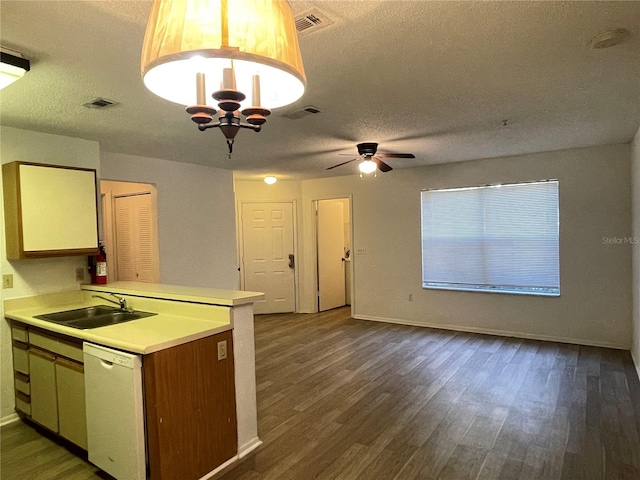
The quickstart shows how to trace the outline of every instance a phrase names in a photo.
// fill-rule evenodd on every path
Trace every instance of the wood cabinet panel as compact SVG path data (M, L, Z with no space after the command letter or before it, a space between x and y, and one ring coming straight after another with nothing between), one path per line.
M237 451L237 436L233 358L232 331L219 334L148 355L143 358L146 416L148 441L149 473L151 480L163 480L174 479L195 480L200 478L234 456ZM217 361L217 343L226 340L229 354L225 360Z

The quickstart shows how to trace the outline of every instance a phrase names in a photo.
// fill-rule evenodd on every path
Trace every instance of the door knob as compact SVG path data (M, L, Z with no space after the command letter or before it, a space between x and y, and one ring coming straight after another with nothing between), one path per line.
M289 261L288 267L293 269L295 266L295 261L293 253L288 255Z

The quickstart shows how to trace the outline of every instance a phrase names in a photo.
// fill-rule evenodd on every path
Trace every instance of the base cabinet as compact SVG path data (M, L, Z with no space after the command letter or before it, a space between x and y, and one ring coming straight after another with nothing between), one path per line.
M238 451L238 438L233 343L233 334L231 330L142 356L142 390L147 456L147 480L198 480L236 455ZM89 374L85 379L82 345L81 340L53 333L43 329L12 322L16 403L16 409L24 416L86 450L87 438L86 401L92 402L90 393L85 396L86 386L93 392L99 390L88 381L91 377L90 363L86 363ZM123 428L129 428L129 422L124 422Z
M82 357L81 342L68 337L51 334L34 327L29 327L15 323L12 327L13 337L14 365L14 382L16 394L16 409L28 418L86 450L87 444L83 364L77 360Z
M219 334L147 355L143 359L147 438L149 467L148 480L171 480L176 479L197 480L237 454L237 432L232 332L228 331ZM221 341L227 344L227 358L218 359L218 345Z

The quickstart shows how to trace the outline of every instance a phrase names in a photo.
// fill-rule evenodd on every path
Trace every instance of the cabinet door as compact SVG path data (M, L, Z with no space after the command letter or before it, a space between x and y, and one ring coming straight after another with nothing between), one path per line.
M95 170L17 162L2 165L7 259L39 258L56 256L96 254L98 244L96 178Z
M58 410L56 384L55 368L54 363L55 357L48 353L34 348L30 348L29 353L31 396L31 416L33 420L54 432L58 432Z
M87 449L87 436L84 379L83 365L66 359L57 358L55 362L55 369L57 388L58 410L59 434L85 450Z

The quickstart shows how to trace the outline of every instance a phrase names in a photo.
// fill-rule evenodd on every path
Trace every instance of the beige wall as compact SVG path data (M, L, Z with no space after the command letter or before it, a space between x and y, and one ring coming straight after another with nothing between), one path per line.
M639 376L640 376L640 128L635 137L631 147L632 177L632 224L633 254L633 316L632 353Z
M0 127L0 159L3 164L15 161L24 161L91 168L99 170L99 144L96 142L5 127ZM47 259L7 261L3 232L0 236L0 260L2 267L2 274L14 274L14 289L1 290L2 300L12 298L37 294L48 293L78 288L79 283L75 279L75 268L86 267L86 256ZM14 413L13 377L11 351L11 339L9 327L3 315L0 324L0 359L1 363L0 378L1 385L0 398L0 418L4 419ZM1 216L0 231L4 231L3 215ZM0 195L0 211L3 211L3 202ZM0 315L3 307L0 301Z
M204 166L129 155L101 152L101 179L149 183L154 184L157 189L159 249L160 253L160 283L227 289L238 289L237 253L233 183L233 172Z
M357 175L300 182L299 208L302 218L299 228L299 250L301 311L313 311L314 274L313 239L312 200L353 195L353 250L366 247L366 255L353 255L355 289L352 304L356 317L405 323L626 348L630 348L630 324L632 304L631 281L631 245L605 244L604 238L631 236L630 145L617 145L579 149L401 170L371 178L361 178ZM420 189L536 180L556 177L560 181L561 261L561 296L557 298L485 293L427 290L421 288ZM236 182L238 200L277 196L278 192L266 193L268 187L258 182ZM288 192L298 192L294 181Z

